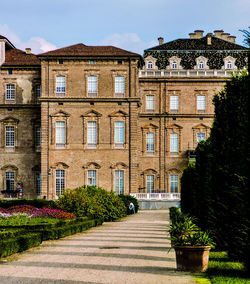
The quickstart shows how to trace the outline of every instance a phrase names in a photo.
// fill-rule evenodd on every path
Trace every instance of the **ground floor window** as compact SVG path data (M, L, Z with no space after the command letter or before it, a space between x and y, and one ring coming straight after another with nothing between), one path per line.
M170 177L170 192L173 193L178 193L178 175L174 174L171 174Z
M36 181L35 179L36 185L36 193L37 195L41 195L41 174L42 173L38 172L36 174Z
M206 135L207 134L203 133L199 132L201 133L197 133L197 143L198 143L206 139Z
M97 184L97 175L96 170L88 170L88 185L96 186Z
M154 175L147 175L146 178L146 187L147 193L152 193L154 190Z
M122 170L115 170L115 192L118 194L124 194L124 171Z
M63 194L63 191L65 187L65 170L56 170L56 195L58 195Z
M14 190L14 172L6 172L5 175L5 190L12 191Z

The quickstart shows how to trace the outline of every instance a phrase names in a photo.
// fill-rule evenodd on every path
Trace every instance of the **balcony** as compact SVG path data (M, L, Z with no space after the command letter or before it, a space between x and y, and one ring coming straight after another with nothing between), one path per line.
M181 196L181 194L179 193L130 193L130 195L134 197L140 201L140 200L155 201L179 201Z

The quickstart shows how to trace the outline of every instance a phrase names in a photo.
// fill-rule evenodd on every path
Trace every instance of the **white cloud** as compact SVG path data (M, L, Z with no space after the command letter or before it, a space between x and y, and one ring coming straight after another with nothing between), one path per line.
M25 48L31 48L32 52L32 53L36 54L49 51L57 48L56 47L55 45L42 38L38 37L33 37L28 40L29 41L23 42L18 36L18 35L13 32L8 26L9 25L3 24L5 25L0 25L0 35L4 36L10 40L10 42L14 44L16 48L23 50L25 50Z
M123 34L115 33L108 36L100 42L100 44L105 45L111 45L128 50L134 52L136 52L142 54L144 50L150 47L154 46L158 44L157 41L154 41L146 42L139 38L139 36L135 33L125 33Z

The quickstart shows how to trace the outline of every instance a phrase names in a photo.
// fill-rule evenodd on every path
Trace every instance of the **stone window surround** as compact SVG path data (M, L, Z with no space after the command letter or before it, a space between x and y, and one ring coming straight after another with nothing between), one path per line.
M167 192L170 193L171 193L170 190L170 176L171 174L175 174L178 175L178 193L180 193L180 179L182 172L181 170L174 168L170 168L172 169L167 170L166 174L167 178Z
M17 100L17 85L16 78L4 78L4 100L5 104L15 104ZM7 85L8 85L10 84L14 85L15 96L14 100L7 100Z
M178 156L182 151L182 131L183 127L177 124L171 124L173 125L169 125L166 129L166 143L167 147L166 148L166 152L168 156ZM178 152L170 152L170 134L172 133L177 133L178 135Z
M196 65L194 67L195 70L208 70L209 68L209 66L207 64L208 60L207 58L203 56L200 56L196 58L195 61L196 61ZM203 62L204 66L203 68L200 68L200 62Z
M147 180L147 175L153 175L154 177L154 192L156 192L159 187L159 176L158 172L155 169L149 168L141 172L139 184L142 185L139 187L139 191L142 192L147 192L146 184Z
M111 188L115 193L115 170L123 170L124 172L124 194L126 194L126 186L127 186L126 182L128 179L128 168L129 168L125 163L121 162L117 162L117 163L110 166L111 172Z
M193 135L193 149L195 149L198 143L197 142L197 138L196 140L197 133L204 133L206 138L209 136L210 128L210 127L202 123L192 127Z
M156 65L156 59L154 57L150 56L149 56L144 59L145 63L144 67L143 68L143 69L152 70L158 69L158 67ZM151 62L152 62L152 68L148 68L148 63Z
M13 117L9 117L11 116L8 117L1 120L0 121L0 136L4 138L2 139L0 139L0 147L3 148L4 148L9 151L15 151L15 147L16 149L18 146L18 126L19 120ZM6 126L13 126L14 128L14 145L13 147L9 146L6 146Z
M127 83L128 85L127 72L126 70L115 70L117 71L112 71L112 89L113 89L112 91L113 97L117 97L115 91L115 77L118 76L123 76L124 78L124 93L123 97L128 97L127 90L128 90Z
M144 107L145 113L155 113L156 111L156 96L155 91L148 90L150 91L145 92L147 91L144 91L144 96L145 100ZM154 96L154 109L147 109L147 96Z
M99 186L98 171L101 167L98 163L94 162L90 162L86 164L87 165L82 166L84 173L84 182L87 186L88 184L88 170L96 170L96 186Z
M166 98L167 102L168 108L169 113L181 113L182 111L182 99L181 90L169 90L168 89ZM170 96L174 96L172 95L178 96L178 108L177 112L176 110L171 110L170 107Z
M159 127L151 123L151 124L141 127L142 147L142 155L145 156L153 156L157 154L158 152L158 143L159 131ZM146 147L146 134L148 133L154 133L154 152L147 152Z
M50 167L48 175L49 181L53 190L52 191L52 199L57 199L56 190L56 170L64 170L65 172L64 180L65 186L66 189L67 187L67 170L69 167L66 163L62 162L57 162L51 167Z
M206 90L195 90L194 94L195 106L195 113L199 114L206 113L207 111L208 101L207 103L208 91ZM197 96L198 96L201 95L205 96L205 110L198 110L197 105Z
M166 69L177 70L183 69L180 63L181 63L181 58L180 58L176 56L173 56L169 58L169 64ZM174 62L178 63L177 64L177 68L172 68L173 61Z
M68 69L54 69L52 70L53 72L53 88L54 96L57 97L61 98L69 96L68 95ZM65 93L57 93L56 90L56 77L59 76L64 76L65 78ZM41 87L42 89L42 86Z
M14 172L14 191L16 188L17 182L19 178L18 173L18 168L16 166L12 165L6 165L1 168L2 182L2 188L5 190L6 189L5 184L5 177L6 179L5 173L8 172Z
M85 75L84 73L85 79L85 95L86 93L85 97L90 97L92 96L88 96L88 77L91 76L96 76L97 78L97 90L96 97L98 97L100 93L99 87L100 83L99 85L100 79L100 70L98 69L92 69L90 70L85 70Z
M235 65L235 63L236 59L231 56L228 56L223 59L224 63L224 67L223 65L222 70L236 70L237 68ZM230 61L232 65L232 68L227 68L227 63Z

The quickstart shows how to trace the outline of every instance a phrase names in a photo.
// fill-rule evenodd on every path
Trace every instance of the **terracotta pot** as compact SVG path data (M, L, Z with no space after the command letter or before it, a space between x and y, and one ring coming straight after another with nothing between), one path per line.
M207 270L209 257L209 252L211 248L211 246L174 246L176 255L177 270L187 271L198 272L203 272Z

